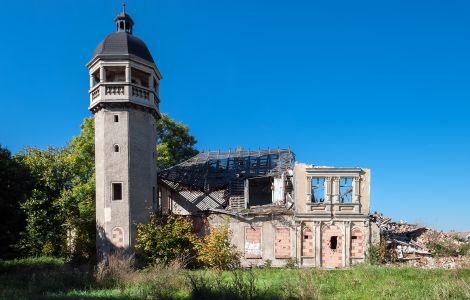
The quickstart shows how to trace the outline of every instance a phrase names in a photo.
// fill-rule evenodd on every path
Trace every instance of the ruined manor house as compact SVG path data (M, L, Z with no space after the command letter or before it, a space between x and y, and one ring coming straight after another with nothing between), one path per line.
M156 123L160 117L159 87L162 76L144 42L133 34L134 21L124 10L115 18L116 30L110 34L97 46L87 67L90 75L90 100L89 109L95 116L97 249L104 256L115 248L133 249L136 237L136 224L147 223L152 212L192 216L201 233L207 233L211 227L228 223L232 233L231 241L242 253L242 265L262 265L269 260L273 266L283 266L294 258L300 266L343 267L364 261L366 249L378 238L378 230L369 222L370 192L370 170L363 168L348 168L326 167L296 162L294 154L290 149L256 150L252 151L239 148L231 151L203 152L167 170L156 170Z

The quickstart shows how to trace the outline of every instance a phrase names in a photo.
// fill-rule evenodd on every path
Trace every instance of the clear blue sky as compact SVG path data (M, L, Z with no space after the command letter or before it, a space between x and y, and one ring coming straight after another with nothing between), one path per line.
M128 0L128 11L136 22L135 34L146 41L164 77L161 83L162 111L187 124L198 140L198 148L216 150L241 146L253 149L291 146L300 162L347 167L366 167L372 169L372 208L395 218L446 229L470 229L470 1L314 1L240 0L234 1ZM0 142L15 152L27 145L42 147L49 145L62 146L74 135L78 134L81 120L91 114L87 111L89 78L85 65L91 57L94 48L114 27L113 18L121 10L120 1L2 1L2 10Z

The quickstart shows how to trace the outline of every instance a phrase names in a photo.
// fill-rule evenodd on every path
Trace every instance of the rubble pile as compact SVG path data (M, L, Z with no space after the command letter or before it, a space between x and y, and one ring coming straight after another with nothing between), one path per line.
M470 248L469 242L459 237L454 233L445 233L431 228L404 222L394 222L389 218L381 214L375 214L370 216L370 220L376 224L380 230L382 239L386 241L387 245L387 249L393 251L394 260L399 263L417 267L434 268L447 268L470 267L470 251L466 251Z

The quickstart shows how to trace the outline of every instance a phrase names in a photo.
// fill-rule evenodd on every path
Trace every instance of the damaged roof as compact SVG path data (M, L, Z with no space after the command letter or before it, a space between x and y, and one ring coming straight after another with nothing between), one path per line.
M263 150L246 150L238 149L233 151L202 152L195 156L177 165L159 172L158 177L163 180L172 182L176 184L180 187L184 187L188 189L209 192L229 188L235 184L240 184L244 179L256 177L262 177L281 176L283 173L293 169L295 158L294 153L289 149Z

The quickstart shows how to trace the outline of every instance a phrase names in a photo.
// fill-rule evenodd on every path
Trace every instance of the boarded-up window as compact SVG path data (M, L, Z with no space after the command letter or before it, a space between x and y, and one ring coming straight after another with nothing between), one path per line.
M363 235L362 230L358 228L354 228L352 231L351 236L351 257L363 257L364 253L363 252Z
M311 257L313 256L313 234L310 228L306 226L305 226L302 233L302 256Z
M112 244L117 248L122 248L124 247L124 243L123 238L124 238L123 229L120 227L114 227L112 231Z
M262 256L261 239L261 227L246 227L245 230L245 258L261 258Z
M276 228L275 236L275 257L278 258L288 258L291 256L290 235L290 229L288 228Z

